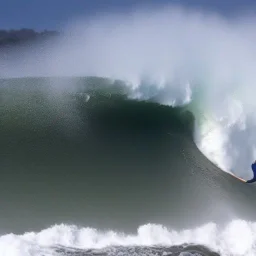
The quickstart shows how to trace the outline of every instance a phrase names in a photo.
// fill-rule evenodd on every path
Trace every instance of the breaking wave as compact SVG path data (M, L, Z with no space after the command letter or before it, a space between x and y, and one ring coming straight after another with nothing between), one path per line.
M197 107L193 110L197 120L197 126L195 134L195 141L202 152L212 161L225 171L232 172L245 178L250 178L250 166L256 157L255 117L254 113L255 99L253 92L256 83L254 69L256 57L256 36L254 28L255 21L254 17L243 17L227 19L212 13L185 9L174 6L168 6L164 8L146 9L140 9L127 15L115 14L98 16L89 20L75 20L66 26L66 35L51 46L43 47L38 51L22 53L22 58L18 55L16 62L13 58L0 63L2 77L41 76L97 76L123 80L134 92L133 97L143 99L160 95L159 102L163 104L174 105L182 105L194 101Z
M254 90L256 82L254 69L256 57L255 19L229 20L209 14L205 14L179 9L167 8L148 12L137 12L132 15L117 15L101 17L90 21L85 27L84 22L75 22L67 28L67 32L72 31L72 36L68 38L64 37L54 46L31 54L28 50L25 57L19 53L16 61L13 55L10 60L0 62L0 77L54 76L89 76L106 77L104 88L111 87L118 80L125 89L124 95L128 98L171 106L192 112L194 117L193 139L203 154L225 172L232 172L246 179L251 178L250 165L256 158L256 127ZM211 222L194 230L175 231L160 225L150 224L138 227L137 234L123 234L113 231L101 231L91 228L64 225L56 225L37 233L33 232L22 235L7 234L0 237L0 253L4 256L67 255L71 254L78 255L99 254L105 249L105 254L114 254L109 248L131 247L142 246L151 247L152 253L157 255L152 247L161 246L160 255L167 255L166 247L172 247L177 255L195 254L210 255L215 252L224 255L255 255L256 231L256 224L242 220L234 220L222 228ZM9 79L1 81L1 120L4 124L1 131L8 150L18 141L6 136L14 126L14 134L26 142L27 150L23 155L40 152L47 153L48 161L53 139L57 139L59 150L65 142L60 135L59 128L69 134L78 132L81 120L76 105L66 101L66 92L78 101L93 103L92 91L82 92L74 81L46 82L51 85L49 90L40 89L44 99L35 92L20 87L21 80L15 80L19 87L12 91L9 87ZM31 133L26 131L24 136L18 128L17 122L26 130L29 126L39 146L35 152L30 143ZM193 252L186 246L206 246L209 250L197 248ZM134 121L141 124L144 132L146 117ZM163 130L166 123L159 116L160 123L158 131ZM73 157L83 163L84 155L77 158L74 152ZM106 91L104 98L112 97L112 92ZM62 153L70 155L72 149L67 148ZM235 190L239 195L240 183L230 194ZM40 146L45 144L47 150L43 151ZM128 128L132 128L132 124L123 123ZM182 210L189 212L187 205ZM23 153L23 147L16 154ZM252 191L246 190L246 196ZM184 248L173 248L180 245ZM58 156L63 160L63 154ZM96 123L100 131L101 126ZM64 130L68 126L70 131ZM49 138L46 142L42 138ZM135 108L131 111L139 111Z
M223 229L214 223L210 223L192 230L184 230L180 231L170 230L163 226L154 224L148 224L139 227L136 234L130 234L120 233L113 231L102 231L87 227L88 228L64 225L55 225L39 232L30 232L20 235L9 234L0 237L0 251L3 256L16 256L53 255L66 255L65 252L74 253L74 255L93 255L99 253L102 255L114 255L125 246L128 253L131 248L141 247L143 248L148 247L148 252L152 251L152 256L154 251L154 247L158 246L162 256L165 251L171 253L171 248L175 251L175 247L180 246L179 251L176 247L176 255L206 255L214 255L213 252L218 253L223 256L234 255L232 256L245 255L255 255L256 229L256 224L240 220L234 220L225 227ZM134 255L142 255L133 249ZM208 247L207 251L202 247ZM125 248L123 252L125 256ZM151 256L151 253L146 254Z

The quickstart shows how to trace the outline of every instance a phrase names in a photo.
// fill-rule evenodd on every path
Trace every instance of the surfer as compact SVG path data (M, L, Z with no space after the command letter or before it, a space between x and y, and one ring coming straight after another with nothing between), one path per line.
M251 166L253 173L253 178L250 180L246 181L246 183L252 183L256 181L256 160Z
M234 177L238 179L243 182L248 183L252 183L256 182L256 159L255 161L251 166L253 173L253 178L249 180L246 181L246 180L239 177L231 173L230 174Z

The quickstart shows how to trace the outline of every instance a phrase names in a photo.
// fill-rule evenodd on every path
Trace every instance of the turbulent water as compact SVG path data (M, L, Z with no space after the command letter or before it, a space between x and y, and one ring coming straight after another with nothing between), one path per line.
M151 94L140 89L140 93L122 81L91 77L85 78L41 78L1 79L0 84L0 140L1 144L0 161L1 175L0 184L0 256L89 255L175 255L179 256L198 255L252 255L256 254L255 186L242 183L217 167L216 157L207 154L213 148L203 146L206 138L209 143L209 135L214 136L217 125L208 127L208 133L205 134L205 125L216 121L203 112L196 100L187 100L192 92L185 90L183 104L161 105L162 95ZM214 144L223 137L215 137Z

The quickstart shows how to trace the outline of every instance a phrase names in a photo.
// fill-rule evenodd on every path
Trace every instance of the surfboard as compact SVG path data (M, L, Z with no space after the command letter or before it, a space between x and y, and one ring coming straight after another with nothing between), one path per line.
M234 175L235 174L230 173L232 176L241 181L245 183L246 183L246 180L243 179Z

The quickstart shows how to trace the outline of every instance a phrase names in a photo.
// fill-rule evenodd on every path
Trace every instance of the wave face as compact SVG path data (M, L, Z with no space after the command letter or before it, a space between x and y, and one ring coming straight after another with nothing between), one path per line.
M4 256L65 255L166 255L170 254L179 256L190 255L255 255L255 198L254 187L243 184L221 170L212 163L199 151L195 142L202 141L209 137L197 137L203 124L198 111L200 106L196 100L191 101L192 93L188 85L185 90L177 91L177 99L171 106L160 104L166 95L165 89L152 92L145 82L135 89L123 81L92 77L84 78L41 78L1 79L0 84L0 110L1 122L0 131L1 149L0 224L1 228L0 247L0 254ZM18 236L12 233L25 233ZM197 96L203 92L197 91Z

